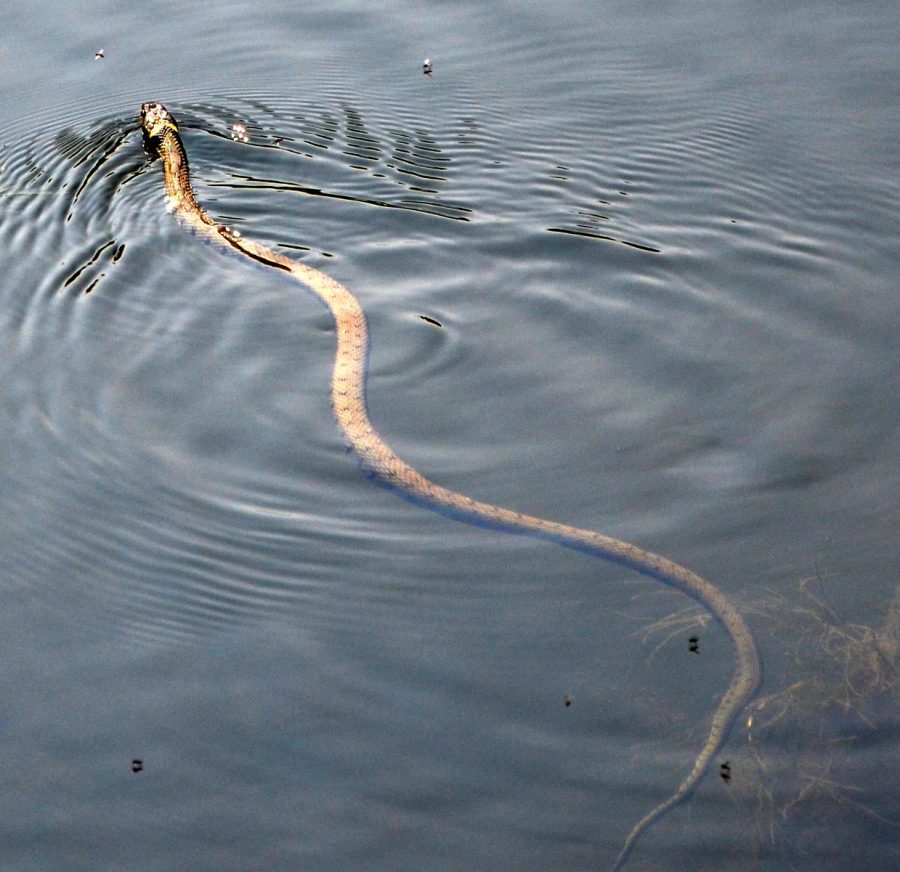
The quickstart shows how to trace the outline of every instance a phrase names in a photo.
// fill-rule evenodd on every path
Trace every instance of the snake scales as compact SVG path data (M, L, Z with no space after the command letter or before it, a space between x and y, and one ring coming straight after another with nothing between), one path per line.
M715 711L706 741L691 769L675 791L632 826L613 869L621 869L639 836L655 821L685 799L707 772L711 761L723 745L734 722L754 694L760 679L760 667L753 636L743 617L725 595L707 580L667 559L602 534L526 515L475 500L429 481L392 451L373 427L368 416L365 398L365 368L369 342L365 315L357 299L343 286L324 274L247 239L231 229L214 221L197 203L191 186L187 157L174 118L161 104L151 102L142 104L140 118L148 151L164 160L166 194L174 210L191 229L260 263L287 272L314 292L329 308L335 321L337 342L332 380L332 403L337 422L367 471L399 491L432 508L476 523L487 523L507 531L533 535L625 565L676 588L698 601L725 626L735 648L736 668L729 687Z

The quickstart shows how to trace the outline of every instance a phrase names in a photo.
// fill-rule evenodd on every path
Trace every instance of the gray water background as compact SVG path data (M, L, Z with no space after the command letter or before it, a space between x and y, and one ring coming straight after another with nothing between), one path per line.
M5 8L0 59L0 869L572 870L610 868L630 827L688 771L734 666L727 637L716 624L652 625L692 604L676 592L598 559L434 515L367 481L337 434L327 399L334 336L326 310L292 282L200 242L165 211L160 168L143 153L135 119L142 100L162 100L181 122L201 203L241 231L331 274L359 296L371 323L369 402L375 426L402 457L436 481L482 500L601 531L669 556L715 582L749 616L766 668L753 730L740 723L722 757L733 769L728 785L716 773L639 843L631 869L880 869L897 864L897 714L895 689L854 698L837 640L890 625L898 574L897 5L888 3L285 3L42 3ZM886 674L893 632L869 651ZM791 709L783 690L813 688Z

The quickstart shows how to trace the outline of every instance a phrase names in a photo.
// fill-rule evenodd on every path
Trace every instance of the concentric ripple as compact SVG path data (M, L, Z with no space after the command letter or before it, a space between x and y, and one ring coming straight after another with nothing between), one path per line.
M0 243L12 256L2 285L0 375L7 387L2 473L8 503L32 507L3 517L22 547L5 553L6 578L45 591L47 578L91 589L131 632L188 638L319 595L364 533L315 500L345 480L325 396L332 343L327 322L285 283L187 239L161 208L159 187L143 151L130 96L110 115L87 104L82 116L28 118L0 134ZM376 266L428 258L448 288L455 287L459 247L465 244L474 263L490 264L500 250L512 277L536 268L551 276L553 264L526 256L549 243L594 246L584 263L625 265L665 308L675 294L715 307L747 330L792 333L790 318L762 326L771 301L707 294L701 281L685 281L674 266L700 267L714 242L746 261L777 257L784 269L815 269L827 256L808 181L778 162L754 159L767 144L767 126L752 105L725 105L703 117L674 84L649 76L638 85L624 73L608 82L603 96L577 92L581 122L563 127L552 111L505 113L463 93L430 114L332 84L310 99L239 91L225 101L194 96L174 103L192 159L195 183L208 210L236 229L317 265L354 254ZM449 303L425 293L413 268L394 299L366 307L373 319L412 318L426 331L421 349L383 365L399 387L462 364L464 346ZM596 318L605 307L626 306L630 318L660 318L652 307L602 288L586 305ZM339 559L315 559L313 540L343 535ZM816 301L830 319L850 300ZM311 538L309 551L295 548L297 536ZM557 304L553 291L539 305ZM86 625L100 617L87 609Z

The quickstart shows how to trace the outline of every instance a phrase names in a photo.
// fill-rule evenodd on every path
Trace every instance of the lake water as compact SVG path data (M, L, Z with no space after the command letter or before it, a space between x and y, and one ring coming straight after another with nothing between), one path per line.
M893 3L431 2L94 3L24 3L5 11L0 43L0 704L0 868L19 870L585 870L610 869L631 827L688 773L735 667L728 636L682 593L598 558L432 513L367 480L334 424L328 394L335 333L326 309L293 281L192 236L165 207L161 167L144 153L136 117L143 100L163 101L180 121L200 202L219 220L330 275L354 291L368 314L372 340L367 396L374 425L400 456L437 482L483 501L596 530L668 556L713 581L748 618L764 663L763 684L698 789L640 838L627 870L882 870L900 863L898 832L898 372L898 7Z

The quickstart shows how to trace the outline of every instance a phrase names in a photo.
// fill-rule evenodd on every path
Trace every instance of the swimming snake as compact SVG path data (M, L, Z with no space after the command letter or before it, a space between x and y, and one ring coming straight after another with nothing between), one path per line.
M140 119L147 151L163 160L167 197L172 208L190 229L259 263L287 272L314 293L329 307L335 323L336 345L331 390L333 408L337 423L367 472L404 495L432 509L472 523L487 524L501 530L535 536L624 565L675 588L696 600L724 626L734 646L736 664L734 675L713 716L708 736L692 767L678 787L631 828L613 868L614 872L622 868L640 835L690 794L707 772L714 756L722 749L732 725L753 696L760 681L760 664L753 636L745 620L728 598L709 581L663 557L599 533L523 514L472 499L430 481L396 455L370 423L365 398L365 371L369 342L365 315L357 299L344 286L322 273L243 237L236 231L216 222L198 205L191 186L187 156L174 118L160 103L148 102L141 106Z

